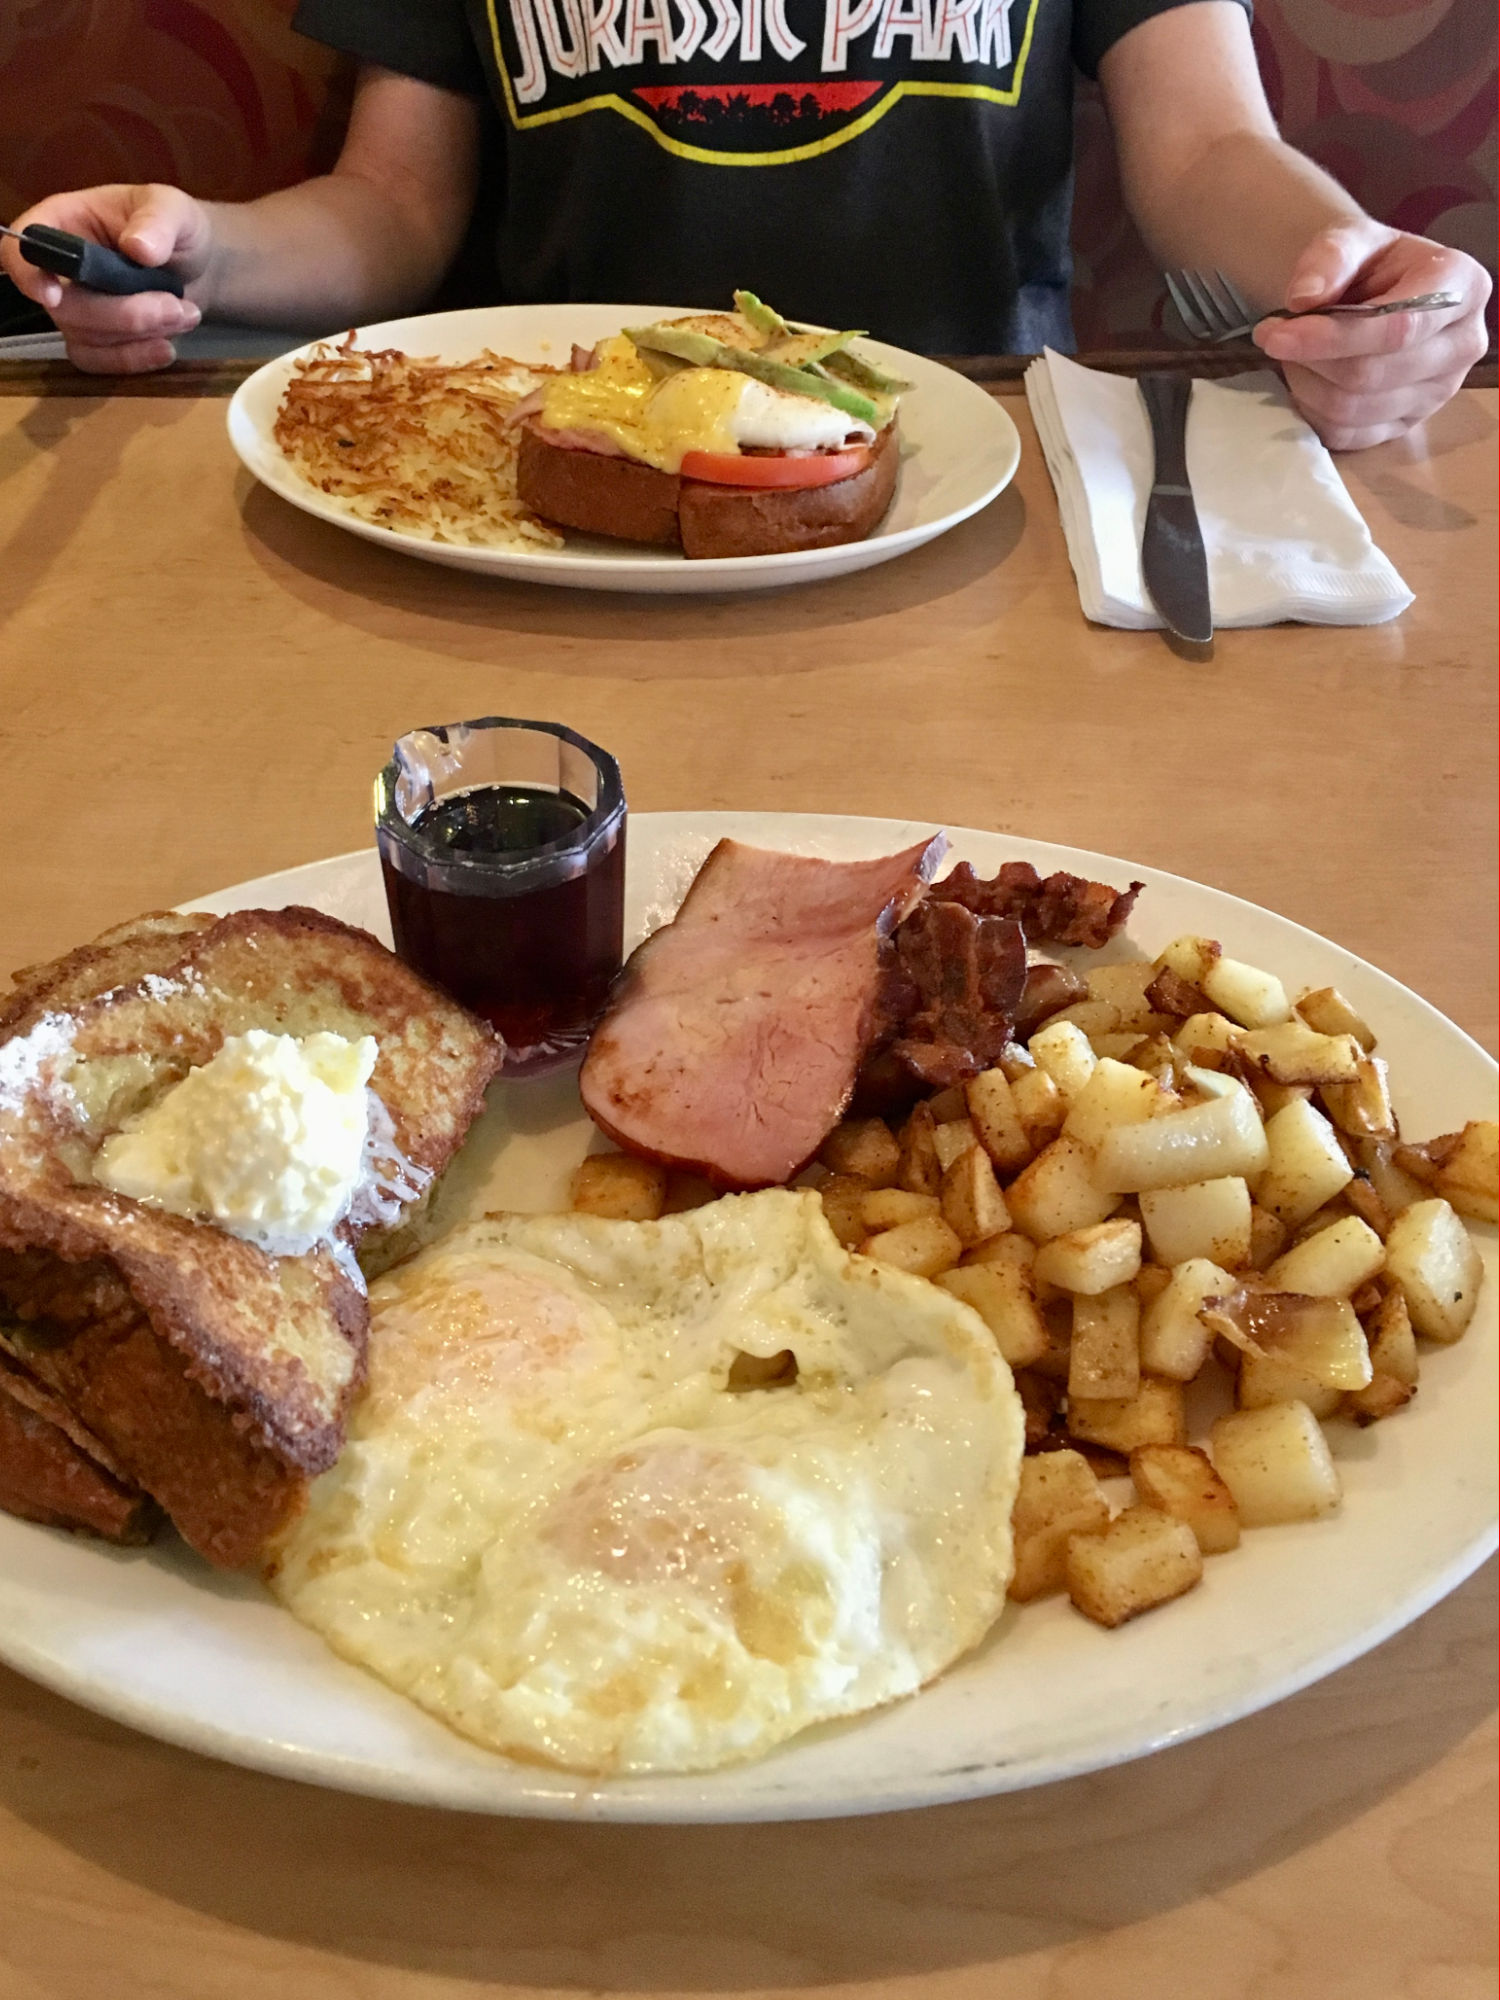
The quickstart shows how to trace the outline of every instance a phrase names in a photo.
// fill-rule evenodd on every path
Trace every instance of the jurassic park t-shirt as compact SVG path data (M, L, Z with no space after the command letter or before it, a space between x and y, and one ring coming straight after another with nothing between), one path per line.
M1185 0L301 0L295 23L306 34L378 65L487 100L491 111L486 182L475 224L488 265L479 288L497 302L606 301L720 307L743 285L798 320L865 328L878 337L927 353L1025 353L1072 345L1068 308L1073 68L1092 75L1111 44L1136 24Z

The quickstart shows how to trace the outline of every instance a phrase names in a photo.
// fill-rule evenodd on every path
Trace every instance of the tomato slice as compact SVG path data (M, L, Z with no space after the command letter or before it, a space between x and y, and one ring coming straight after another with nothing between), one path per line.
M870 448L862 445L836 452L799 455L719 453L692 450L684 454L680 470L684 477L715 484L757 488L808 489L836 482L861 471L870 463Z

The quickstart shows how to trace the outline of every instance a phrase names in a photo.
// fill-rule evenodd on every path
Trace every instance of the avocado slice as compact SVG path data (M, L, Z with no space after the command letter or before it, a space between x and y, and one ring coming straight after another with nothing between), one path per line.
M822 334L809 332L798 332L770 344L764 351L768 358L799 367L807 367L824 361L843 350L854 339L863 337L863 329Z
M899 378L888 375L848 349L841 348L819 358L825 363L829 370L855 386L875 394L895 396L911 388L912 384Z
M875 403L855 389L821 374L772 359L763 354L731 347L705 335L665 324L624 330L639 347L668 354L698 366L723 368L748 375L778 389L824 401L856 419L879 429L885 418Z
M793 330L774 309L766 305L754 294L748 291L738 290L733 294L736 311L756 330L774 339L790 335Z

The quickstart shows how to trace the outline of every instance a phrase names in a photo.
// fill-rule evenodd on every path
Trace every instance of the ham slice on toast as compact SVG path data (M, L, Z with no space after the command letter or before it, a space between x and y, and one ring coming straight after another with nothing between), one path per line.
M650 937L631 957L589 1048L579 1080L583 1101L596 1125L632 1153L705 1174L719 1189L781 1185L812 1157L849 1102L860 1061L875 1025L882 941L916 902L947 846L939 834L896 855L849 863L769 851L721 840L699 871L674 921Z

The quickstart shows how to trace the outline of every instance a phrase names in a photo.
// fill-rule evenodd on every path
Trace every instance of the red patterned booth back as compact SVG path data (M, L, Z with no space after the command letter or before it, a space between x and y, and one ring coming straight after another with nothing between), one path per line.
M245 199L323 169L335 154L347 100L347 76L327 53L291 32L292 0L0 0L0 217L9 218L49 191L100 182L149 179L177 182L210 199ZM1494 267L1496 234L1496 21L1492 0L1258 0L1255 40L1271 100L1287 137L1324 164L1378 217L1464 247ZM1161 280L1123 214L1103 112L1093 92L1079 103L1076 322L1084 349L1159 344L1164 328Z

